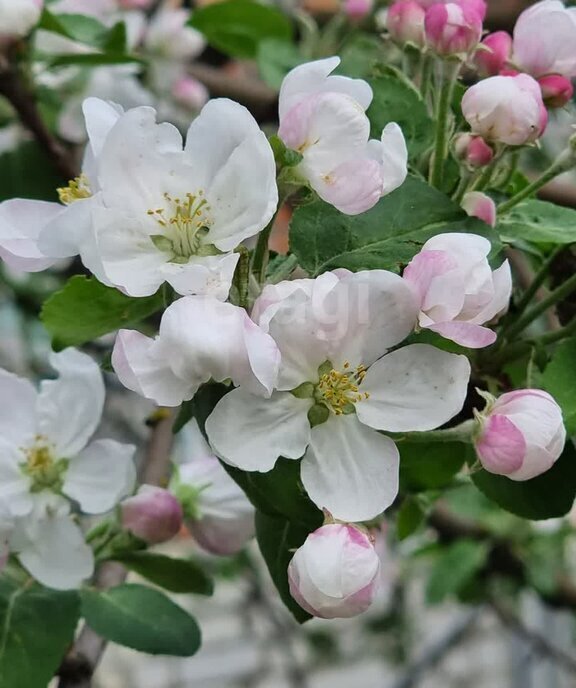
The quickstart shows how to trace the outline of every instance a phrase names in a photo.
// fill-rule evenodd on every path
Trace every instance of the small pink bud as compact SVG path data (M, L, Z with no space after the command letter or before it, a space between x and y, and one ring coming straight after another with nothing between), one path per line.
M539 84L527 74L520 74L515 76L496 76L487 78L470 87L462 99L462 111L474 134L478 134L489 142L499 142L514 146L523 145L536 141L544 131L547 123L547 112L543 102Z
M457 55L465 55L473 51L480 41L482 34L482 20L473 4L464 4L448 3L432 5L426 12L425 19L425 32L427 44L433 51L442 56Z
M380 576L380 562L371 539L364 532L352 525L336 524L329 524L321 527L309 535L303 545L297 550L288 567L288 576L291 595L302 608L315 616L322 618L348 618L364 612L373 602L377 593Z
M182 509L178 501L171 493L164 489L148 485L142 485L135 496L125 499L120 505L122 527L149 544L162 543L174 537L179 531L182 525L183 516Z
M411 43L423 48L425 44L424 26L425 10L414 0L398 0L392 4L388 10L387 17L387 28L392 39L402 44L407 43Z
M349 19L353 21L360 21L370 14L373 8L373 0L344 0L343 7L344 12Z
M474 56L474 62L478 69L479 74L484 77L500 74L506 67L507 62L510 58L512 47L512 37L505 31L498 31L487 36L480 44L479 48Z
M494 152L491 146L485 142L481 136L475 136L471 134L462 134L456 138L454 146L457 157L465 162L471 168L475 169L483 167L489 164L492 160L494 156Z
M484 468L489 472L506 476L517 481L528 480L548 470L560 456L564 447L566 435L561 409L553 398L545 391L534 389L525 389L504 394L495 400L490 400L480 418L479 432L475 442L475 446L478 457Z
M496 224L496 219L497 215L495 202L487 195L480 192L470 192L465 194L461 204L463 208L469 216L478 218L494 228Z
M175 100L181 104L192 110L200 111L204 105L209 101L209 93L205 86L197 80L191 77L183 77L177 81L173 88L173 95Z
M122 9L129 10L137 9L141 10L145 10L149 9L152 5L154 0L118 0L119 7Z
M486 0L418 0L419 4L425 9L437 4L445 4L452 3L463 7L467 7L474 10L479 15L482 20L485 18L487 10Z
M571 80L563 76L555 74L541 77L538 80L541 90L543 99L547 107L552 108L560 108L565 106L573 98L574 90Z

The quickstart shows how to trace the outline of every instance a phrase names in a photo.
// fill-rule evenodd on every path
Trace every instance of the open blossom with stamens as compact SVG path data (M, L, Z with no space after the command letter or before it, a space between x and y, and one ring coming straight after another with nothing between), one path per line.
M51 357L52 364L59 373L59 379L42 381L39 393L28 381L0 369L0 397L2 409L0 416L0 508L14 518L14 527L9 539L11 549L33 576L46 585L56 588L76 587L92 573L93 562L91 550L85 543L81 532L70 516L70 502L76 502L82 511L89 514L103 513L113 508L119 500L133 489L135 470L132 459L135 447L107 439L89 441L100 421L104 400L104 386L98 365L88 356L70 348Z
M490 345L496 340L496 333L484 326L507 309L512 289L511 274L508 261L504 261L500 267L492 271L487 259L491 248L489 240L475 234L445 233L436 236L427 241L405 269L402 277L414 288L420 303L419 325L467 347L480 348Z
M69 216L59 218L40 233L40 249L50 255L70 249L69 234L74 233L80 238L72 255L79 252L83 263L105 284L117 287L130 296L151 296L165 280L180 294L211 294L222 300L227 298L239 254L232 252L242 241L256 234L267 225L277 206L278 197L274 156L264 134L246 108L226 99L217 99L208 103L190 126L184 150L180 133L170 123L156 124L154 109L147 107L134 108L121 115L108 130L108 121L94 122L94 129L107 131L97 158L97 187L89 213L79 214L73 227Z
M183 506L186 526L198 544L211 553L224 556L238 553L255 534L254 509L242 490L226 472L203 437L196 420L192 419L178 434L174 452L175 470L170 487Z
M331 75L341 61L337 56L300 65L287 74L282 84L279 97L279 136L288 147L301 153L304 158L294 170L305 179L321 198L345 214L354 215L363 212L375 205L379 198L391 192L403 183L407 174L407 150L403 135L398 125L392 122L383 129L381 141L370 139L370 124L365 112L372 100L372 89L364 80Z
M460 410L465 397L470 367L467 359L420 343L389 351L413 332L419 308L411 288L397 275L379 269L352 274L342 269L337 274L329 272L314 280L302 280L295 286L275 285L270 293L263 292L265 303L254 308L260 323L267 328L281 351L281 364L276 390L270 398L259 397L242 387L233 390L221 399L206 422L207 435L214 452L229 464L250 471L269 472L278 458L301 459L301 479L312 501L341 520L360 521L376 516L393 503L398 489L398 450L392 440L377 431L431 430L446 422Z
M39 21L43 8L44 0L0 0L0 39L5 37L16 38L26 36L30 31Z
M125 386L160 405L177 406L185 400L191 399L201 385L211 379L218 381L231 380L257 394L270 395L276 380L279 362L279 351L272 338L251 320L244 309L212 298L212 297L183 297L168 307L162 317L158 336L153 339L133 330L119 330L112 356L112 364L120 380Z

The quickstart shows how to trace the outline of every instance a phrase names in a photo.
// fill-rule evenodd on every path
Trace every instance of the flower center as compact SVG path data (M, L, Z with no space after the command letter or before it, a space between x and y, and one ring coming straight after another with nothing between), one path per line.
M350 363L346 361L343 366L344 370L340 371L333 368L322 373L323 365L320 370L320 378L316 388L315 395L317 402L325 404L335 415L340 415L353 412L356 403L369 398L369 393L360 391L360 386L366 374L366 366L360 365L354 369L350 369Z
M32 479L31 492L39 492L46 489L51 489L57 492L61 490L63 483L63 475L68 465L68 461L65 459L55 460L52 448L46 444L44 438L38 437L35 445L27 449L23 450L25 455L25 461L20 464L22 472Z
M87 177L83 174L69 182L69 186L56 189L61 202L66 205L69 205L78 200L82 199L89 198L92 194Z
M195 194L187 193L184 199L171 197L168 193L163 193L169 207L148 210L147 214L152 217L162 229L162 235L152 235L151 239L158 249L170 255L172 262L187 262L192 255L213 253L210 246L204 243L212 222L209 216L210 208L202 190Z

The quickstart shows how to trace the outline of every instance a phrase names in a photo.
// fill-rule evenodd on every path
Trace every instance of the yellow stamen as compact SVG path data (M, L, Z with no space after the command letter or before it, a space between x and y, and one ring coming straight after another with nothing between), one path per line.
M87 177L83 174L69 182L69 186L56 189L61 202L66 205L69 205L75 201L91 197L92 194Z

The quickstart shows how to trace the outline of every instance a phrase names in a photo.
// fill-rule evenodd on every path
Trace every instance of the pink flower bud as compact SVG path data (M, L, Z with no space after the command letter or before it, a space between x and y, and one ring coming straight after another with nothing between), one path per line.
M486 166L492 161L494 154L492 147L487 144L481 136L476 136L469 134L462 134L456 138L454 146L457 157L465 162L471 168L475 169Z
M510 58L512 47L512 37L505 31L498 31L487 36L480 44L479 48L474 56L474 62L478 69L479 74L484 77L490 76L494 76L502 72Z
M548 393L535 389L526 389L504 394L497 399L489 401L485 410L480 416L480 430L475 442L476 451L483 466L489 472L506 476L515 481L528 480L548 470L560 456L564 447L566 435L560 407Z
M398 0L392 4L388 10L387 17L387 28L392 39L400 43L412 43L420 47L425 45L424 25L425 11L415 0Z
M352 525L328 524L311 533L301 547L297 550L288 567L288 576L291 595L303 609L320 618L348 618L364 612L373 602L377 592L379 580L380 562L372 542L366 534Z
M473 51L479 43L482 33L482 20L473 4L463 4L449 3L432 5L426 12L425 19L425 32L427 45L436 53L443 56L454 55L464 55Z
M541 77L538 80L541 90L543 99L547 107L552 108L560 108L565 106L573 98L574 90L571 80L563 76L555 74Z
M122 527L140 539L150 544L162 543L174 537L179 531L182 525L183 516L182 509L178 501L171 493L164 489L148 485L142 485L135 496L125 499L120 505Z
M462 111L474 134L478 134L488 141L504 143L510 145L523 145L534 142L544 132L547 122L547 112L543 102L539 85L533 78L525 74L514 76L495 76L481 81L469 88L462 99Z
M118 4L121 9L128 10L138 9L141 10L145 10L149 9L152 5L154 0L118 0Z
M425 9L438 4L447 4L451 3L474 10L480 17L482 21L484 20L487 10L486 0L417 0L421 7Z
M373 5L373 0L344 0L343 7L344 12L349 19L353 21L359 21L365 18L372 11Z
M469 216L478 218L494 228L496 224L496 206L493 200L486 194L479 192L470 192L465 194L461 204L463 208Z
M194 111L200 111L204 105L209 101L209 93L205 86L197 80L191 77L183 77L177 81L173 88L173 98L179 103Z

